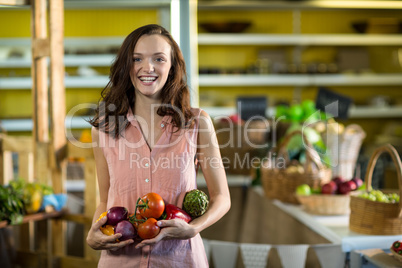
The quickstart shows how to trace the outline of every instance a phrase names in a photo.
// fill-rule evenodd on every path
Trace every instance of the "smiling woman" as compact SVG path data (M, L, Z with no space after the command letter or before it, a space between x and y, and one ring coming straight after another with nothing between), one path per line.
M97 108L95 117L91 120L94 145L94 153L97 169L100 199L100 203L95 213L93 224L87 236L87 242L92 248L102 251L98 267L111 267L117 264L122 267L209 267L200 232L215 223L225 215L230 207L230 195L215 132L209 115L200 109L190 107L189 88L187 84L185 63L180 49L167 30L158 25L147 25L137 29L126 37L111 68L110 80L102 93L102 99ZM119 234L108 236L103 234L99 229L108 219L96 220L99 214L111 207L120 206L126 207L131 215L137 210L136 205L138 198L152 192L160 195L165 202L180 208L186 193L197 188L195 176L200 166L207 184L210 198L208 209L204 214L189 222L176 218L159 219L150 225L158 228L157 236L141 236L141 241L130 239L121 242ZM144 225L140 224L137 228L138 234L142 233ZM216 159L213 164L209 159Z

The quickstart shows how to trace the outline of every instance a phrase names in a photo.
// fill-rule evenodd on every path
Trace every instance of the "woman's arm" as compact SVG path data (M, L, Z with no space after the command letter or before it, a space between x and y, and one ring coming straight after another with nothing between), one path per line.
M199 126L198 153L197 157L201 167L208 189L210 200L209 206L207 212L202 216L193 220L190 224L194 229L195 233L198 233L215 223L227 213L231 206L230 195L227 182L226 174L224 168L214 127L212 121L209 116L205 111L202 111L200 117Z
M207 184L210 199L208 209L205 214L187 223L179 219L158 221L158 225L162 227L160 234L153 239L144 240L136 246L138 248L148 244L153 244L164 239L187 239L193 237L200 232L213 224L223 217L229 211L231 203L229 191L225 171L223 165L215 131L211 120L209 116L206 112L202 111L199 121L198 150L198 159Z
M133 242L133 240L127 240L122 242L116 243L116 239L120 238L122 234L111 235L113 236L108 236L102 233L99 228L107 222L107 217L103 217L102 219L97 222L96 221L102 213L106 211L107 207L108 194L110 183L109 173L107 163L102 150L100 146L99 139L99 130L93 127L92 132L93 149L96 166L97 177L98 181L99 190L100 202L94 214L92 226L88 233L87 239L86 240L89 246L95 249L104 249L115 250L125 246Z

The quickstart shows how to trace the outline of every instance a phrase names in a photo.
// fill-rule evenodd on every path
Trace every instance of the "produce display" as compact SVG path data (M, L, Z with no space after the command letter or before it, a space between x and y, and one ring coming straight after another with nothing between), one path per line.
M358 197L364 198L369 200L377 202L390 203L399 203L400 198L399 194L395 193L384 193L380 190L372 190L368 192L363 192L358 195Z
M165 203L163 199L159 194L151 192L139 198L136 204L135 212L130 214L127 208L119 206L111 207L107 212L103 212L99 217L97 221L106 216L107 220L105 224L100 227L101 232L107 235L111 235L119 233L123 235L119 239L120 242L128 239L150 239L156 237L160 231L160 227L156 224L158 220L167 220L178 219L186 221L188 223L193 219L200 216L205 213L208 207L208 197L203 191L195 189L186 193L183 203L187 205L182 209L172 204Z
M6 220L10 224L18 224L22 222L24 215L36 213L43 209L43 201L46 196L53 195L53 191L52 187L43 184L35 183L28 183L22 179L12 180L8 185L0 185L0 221Z
M350 180L346 180L339 176L332 178L329 182L324 184L320 187L315 188L311 189L310 185L305 184L299 185L296 189L296 194L301 195L321 194L332 195L338 194L340 195L344 195L348 194L352 191L364 189L364 183L360 178L356 177Z

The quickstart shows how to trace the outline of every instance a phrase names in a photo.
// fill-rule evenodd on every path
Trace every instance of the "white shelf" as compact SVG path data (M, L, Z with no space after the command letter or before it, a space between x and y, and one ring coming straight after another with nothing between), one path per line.
M402 118L402 106L386 107L379 107L362 106L358 107L351 107L349 114L350 118L362 119L367 118ZM0 127L8 132L16 132L31 131L33 125L31 119L28 118L24 119L0 119ZM65 125L66 129L79 129L90 128L91 126L86 120L90 119L90 116L67 116L65 120ZM221 116L228 116L232 115L236 113L236 107L200 107L203 109L213 118ZM266 112L266 117L271 118L275 113L275 108L268 108Z
M90 55L64 55L64 65L67 67L90 66L92 67L97 66L110 66L114 59L116 55L110 54L94 54ZM28 58L8 58L8 59L0 61L0 68L31 68L32 59Z
M402 106L381 107L369 106L360 106L356 107L351 107L349 111L349 118L361 119L368 118L402 118ZM200 107L203 109L213 118L223 116L227 116L231 115L236 114L237 111L235 107ZM266 111L266 116L271 119L275 114L275 108L268 108Z
M109 76L65 76L65 87L68 88L97 88L97 89L105 87L109 80ZM5 89L24 90L32 88L32 79L29 77L13 77L9 78L0 78L0 90Z
M251 74L249 75L199 75L199 85L202 87L238 87L245 86L249 87L256 86L342 86L398 86L402 85L402 74L373 74L351 75L342 74L324 75L257 75ZM104 88L109 80L109 76L65 76L65 88ZM5 89L24 90L32 88L32 82L30 77L12 77L8 78L0 78L0 90Z
M339 74L305 75L270 74L266 75L247 74L245 75L199 75L199 85L202 87L213 87L217 86L219 87L230 86L234 87L245 86L249 87L253 86L332 86L395 86L402 85L402 74L365 74L357 75Z
M27 132L32 131L33 125L32 119L28 118L24 119L0 119L0 127L6 131L9 132L22 132L26 131ZM91 126L86 120L90 119L90 117L88 116L83 116L69 117L67 116L65 120L65 125L66 129L75 129L90 128Z
M317 45L328 46L376 46L380 45L387 46L400 46L402 43L402 35L394 34L316 34L209 34L198 34L198 44L201 45L286 45L309 46Z
M201 10L213 9L216 10L246 10L253 9L251 10L268 9L339 9L402 9L402 1L385 1L387 0L379 1L344 0L338 1L334 0L320 1L315 0L297 1L260 1L252 0L248 1L240 0L226 0L210 1L200 0L197 7Z

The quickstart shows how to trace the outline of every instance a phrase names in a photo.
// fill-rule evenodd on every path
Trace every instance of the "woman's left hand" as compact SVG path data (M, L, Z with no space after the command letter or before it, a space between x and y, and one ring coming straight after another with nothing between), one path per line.
M161 228L159 234L155 237L151 239L142 240L139 244L136 245L136 248L140 248L147 245L152 245L162 240L179 239L188 239L194 237L196 234L194 230L191 225L180 219L174 219L170 220L158 220L157 225Z

